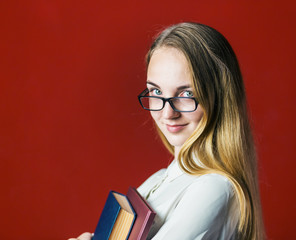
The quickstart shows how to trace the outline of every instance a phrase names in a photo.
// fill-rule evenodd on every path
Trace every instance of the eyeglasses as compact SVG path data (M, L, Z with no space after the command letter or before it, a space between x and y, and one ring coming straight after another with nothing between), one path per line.
M145 89L138 97L139 101L141 105L145 110L154 111L159 111L163 109L164 107L166 102L169 102L170 105L174 111L179 112L192 112L196 110L198 105L198 103L194 97L176 97L166 98L154 96L146 96L149 94L149 90Z

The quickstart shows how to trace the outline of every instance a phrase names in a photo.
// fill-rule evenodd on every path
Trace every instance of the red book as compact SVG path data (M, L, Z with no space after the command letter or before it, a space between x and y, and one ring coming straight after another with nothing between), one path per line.
M131 187L128 190L127 195L126 195L134 210L136 212L137 216L130 234L128 240L146 240L147 236L156 214L138 192L135 188Z

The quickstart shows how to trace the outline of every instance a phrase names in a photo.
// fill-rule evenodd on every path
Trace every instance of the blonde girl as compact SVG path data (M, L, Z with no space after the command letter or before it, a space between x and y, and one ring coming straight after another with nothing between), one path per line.
M140 193L157 213L155 220L149 233L148 239L159 240L230 240L239 239L262 240L264 236L257 176L256 157L247 111L245 90L237 59L228 41L216 30L206 25L195 23L180 23L167 28L156 37L147 55L147 73L146 88L138 97L142 107L150 112L163 143L175 158L166 169L161 169L145 181L138 189ZM77 239L86 240L91 238L89 233L85 233Z

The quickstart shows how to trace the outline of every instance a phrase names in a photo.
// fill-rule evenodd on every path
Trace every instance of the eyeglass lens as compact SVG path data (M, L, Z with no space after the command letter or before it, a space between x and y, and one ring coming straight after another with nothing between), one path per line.
M173 98L170 100L176 110L181 111L194 111L196 107L196 103L194 99L183 97L185 98ZM143 103L144 108L151 110L161 110L164 106L164 102L161 98L147 97L142 97L141 99L142 105Z

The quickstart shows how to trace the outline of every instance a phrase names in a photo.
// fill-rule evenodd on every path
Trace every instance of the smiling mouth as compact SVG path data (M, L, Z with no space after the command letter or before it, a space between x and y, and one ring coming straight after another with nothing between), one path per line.
M166 127L168 131L172 133L176 133L182 130L186 127L187 124L179 125L172 125L166 124Z

